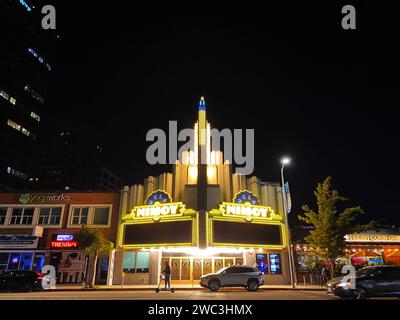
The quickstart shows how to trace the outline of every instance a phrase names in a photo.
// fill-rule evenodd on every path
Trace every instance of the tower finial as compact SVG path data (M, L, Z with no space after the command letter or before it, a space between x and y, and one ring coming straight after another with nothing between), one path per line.
M204 96L201 96L199 103L199 111L202 110L204 110L205 112L206 108L206 105Z

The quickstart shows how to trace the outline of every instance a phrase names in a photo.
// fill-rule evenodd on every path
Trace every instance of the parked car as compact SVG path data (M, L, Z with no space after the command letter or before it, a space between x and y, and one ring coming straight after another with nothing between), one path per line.
M6 291L16 290L33 291L42 290L42 279L46 276L40 272L34 271L9 271L0 274L0 290L8 290Z
M243 287L250 291L257 291L258 287L263 284L263 280L262 275L258 268L251 267L247 266L233 266L229 267L226 267L222 269L215 273L207 274L201 277L200 281L200 285L207 288L212 291L218 291L222 287Z
M351 280L342 281L333 288L333 293L337 296L344 298L345 297L349 297L357 299L364 299L368 297L387 297L394 296L400 298L400 267L384 266L378 266L374 267L366 267L356 272L355 284L355 288L351 288Z

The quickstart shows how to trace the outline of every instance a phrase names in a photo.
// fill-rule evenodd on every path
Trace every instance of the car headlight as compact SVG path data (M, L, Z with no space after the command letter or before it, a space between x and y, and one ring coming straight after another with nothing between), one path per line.
M350 286L351 284L351 282L349 281L345 282L341 282L336 285L336 287L341 287L346 288Z

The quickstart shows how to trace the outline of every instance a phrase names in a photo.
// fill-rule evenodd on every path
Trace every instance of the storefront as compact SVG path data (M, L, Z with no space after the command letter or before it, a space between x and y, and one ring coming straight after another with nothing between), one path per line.
M169 262L172 271L171 280L175 282L197 283L202 275L219 270L224 267L234 265L257 265L264 275L266 284L288 284L290 280L287 249L287 232L284 221L282 197L279 184L262 182L256 177L248 177L232 173L232 165L227 161L223 161L222 151L211 151L210 142L210 125L205 119L205 104L199 110L199 119L194 128L196 140L194 150L183 153L182 160L176 162L171 173L164 173L156 177L148 177L143 184L125 187L121 199L121 210L116 247L112 257L113 278L110 282L115 285L144 284L156 284L165 262ZM207 134L204 143L207 154L207 164L204 173L207 184L201 185L201 167L197 162L201 141L199 134L202 125Z
M86 224L90 228L102 229L109 240L115 243L119 206L120 192L101 192L37 193L25 193L1 192L0 197L0 271L21 270L34 270L41 271L44 265L53 265L56 270L58 283L81 283L92 261L87 261L84 252L75 239L74 235L80 230L82 224ZM100 257L97 273L97 282L105 284L108 276L109 254ZM42 230L41 234L34 235L34 231L38 226Z
M357 269L366 266L388 264L400 266L400 233L397 229L389 228L379 228L381 229L345 235L346 247L338 262L345 264L350 264L356 267ZM317 261L318 253L308 245L299 243L295 246L296 258L296 263L299 282L312 282L310 274L312 265Z

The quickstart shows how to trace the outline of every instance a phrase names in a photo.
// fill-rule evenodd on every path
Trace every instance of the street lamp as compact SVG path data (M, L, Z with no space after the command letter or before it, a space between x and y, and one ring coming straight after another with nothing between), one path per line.
M289 266L291 283L293 288L295 288L296 284L296 280L294 276L294 266L293 262L294 262L292 249L291 246L291 242L289 230L288 217L286 198L285 186L284 179L284 171L285 165L289 164L290 162L290 158L286 157L281 159L281 165L282 163L281 172L282 194L283 206L285 217L285 223L287 239L288 244Z

